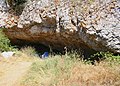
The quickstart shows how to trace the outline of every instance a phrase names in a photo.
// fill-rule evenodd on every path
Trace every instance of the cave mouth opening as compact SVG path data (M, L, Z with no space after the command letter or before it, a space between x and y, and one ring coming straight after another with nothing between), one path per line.
M31 48L35 49L35 51L38 57L39 56L41 58L42 58L41 55L42 55L46 52L50 53L48 54L53 56L57 55L61 55L59 56L64 57L66 53L66 50L64 49L62 50L52 49L48 46L46 46L40 43L37 43L25 41L21 41L18 43L19 42L13 43L12 44L13 46L17 46L15 47L19 49L17 50L21 50L23 47L23 49L29 47L33 47ZM86 61L91 61L91 62L94 66L94 62L97 61L99 62L100 59L98 58L92 58L90 57L96 53L96 51L93 52L80 49L68 49L67 51L68 57L69 55L71 59L71 56L75 56L73 55L80 56L75 58L80 58Z
M17 40L12 41L14 40L11 40L12 45L15 46L17 46L15 47L19 49L17 50L21 50L23 48L31 47L35 49L36 54L40 56L43 54L45 53L43 52L48 52L50 56L51 55L54 55L52 56L57 55L65 55L66 53L66 52L69 54L67 55L71 54L69 55L74 54L75 54L75 53L79 55L80 57L79 58L87 59L90 58L91 55L96 53L94 50L84 49L85 50L81 49L67 49L67 51L65 49L58 50L53 48L52 47L48 45L49 46L42 45L44 44L34 42L30 42L25 40L15 39Z
M46 46L40 43L36 43L23 40L18 40L14 41L11 41L11 44L17 48L19 50L21 50L23 47L23 49L29 47L33 47L31 48L35 49L36 55L37 53L40 57L43 53L44 55L44 52L48 52L48 53L53 55L57 54L61 55L64 54L64 50L59 50L51 48L51 46Z

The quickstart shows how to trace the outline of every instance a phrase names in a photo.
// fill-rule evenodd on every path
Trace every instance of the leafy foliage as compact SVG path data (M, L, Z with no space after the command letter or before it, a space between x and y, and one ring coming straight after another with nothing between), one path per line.
M13 46L10 45L10 41L5 35L2 31L1 29L0 31L0 51L9 51L14 49Z
M95 60L99 60L104 59L110 57L114 56L113 55L112 53L108 52L99 52L91 56L91 59Z

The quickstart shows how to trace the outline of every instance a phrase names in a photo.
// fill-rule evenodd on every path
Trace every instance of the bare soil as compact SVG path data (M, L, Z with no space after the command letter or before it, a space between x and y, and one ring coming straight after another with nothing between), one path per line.
M18 86L19 84L19 82L23 76L27 73L27 70L31 67L29 66L33 63L32 62L28 62L22 61L24 62L0 62L0 86Z

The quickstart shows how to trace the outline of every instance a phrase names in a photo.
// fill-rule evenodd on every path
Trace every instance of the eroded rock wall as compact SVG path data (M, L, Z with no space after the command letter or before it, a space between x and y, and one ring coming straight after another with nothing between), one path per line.
M69 48L70 49L82 49L86 51L94 50L97 51L111 51L116 53L120 53L120 6L120 2L116 0L112 1L108 0L109 1L104 3L103 1L96 3L91 4L88 9L84 12L82 13L81 11L82 7L76 6L72 3L67 1L62 1L62 0L58 3L48 0L43 0L39 1L34 1L28 4L24 9L18 21L17 26L15 26L6 30L5 31L9 38L15 42L18 40L25 40L29 42L41 43L47 46L51 46L52 47L59 50L64 48L65 47Z

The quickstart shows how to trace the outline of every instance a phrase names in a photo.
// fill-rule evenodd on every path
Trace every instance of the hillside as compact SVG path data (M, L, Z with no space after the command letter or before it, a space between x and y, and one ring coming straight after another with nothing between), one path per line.
M0 86L120 86L120 0L0 0Z

